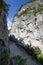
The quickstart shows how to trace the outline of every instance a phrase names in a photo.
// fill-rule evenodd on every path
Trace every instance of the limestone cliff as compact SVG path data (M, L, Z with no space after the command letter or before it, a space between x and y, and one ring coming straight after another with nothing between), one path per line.
M43 4L41 0L37 0L33 2L28 3L30 2L28 2L21 7L18 12L13 19L12 25L11 32L10 34L15 36L17 39L21 39L22 38L24 43L27 44L33 43L32 44L32 46L36 46L43 43L43 15L39 12L35 13L37 14L35 16L32 8L34 8L35 6L36 10L39 4Z

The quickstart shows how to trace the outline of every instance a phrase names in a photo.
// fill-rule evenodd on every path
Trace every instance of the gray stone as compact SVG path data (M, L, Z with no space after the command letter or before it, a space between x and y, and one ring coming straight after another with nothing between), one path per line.
M2 59L2 55L5 49L9 50L7 49L9 49L8 46L9 48L8 43L8 34L7 23L6 14L3 9L0 16L0 64L1 65L2 60L1 59ZM8 63L5 64L8 65ZM5 16L5 17L4 18L4 16ZM9 52L8 53L9 55ZM8 60L8 59L7 58L7 60Z

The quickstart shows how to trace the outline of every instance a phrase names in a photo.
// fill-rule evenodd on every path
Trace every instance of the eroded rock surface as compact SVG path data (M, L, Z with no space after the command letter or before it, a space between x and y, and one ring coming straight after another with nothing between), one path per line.
M15 36L17 39L21 39L22 38L24 42L25 45L26 43L26 45L31 43L32 46L39 46L40 47L43 43L43 15L39 13L38 12L35 17L34 15L35 14L28 13L27 9L32 7L36 7L43 1L39 0L37 1L36 1L32 3L27 3L21 7L22 8L18 11L17 15L13 18L12 28L11 29L11 33L10 34ZM35 18L37 19L35 22Z

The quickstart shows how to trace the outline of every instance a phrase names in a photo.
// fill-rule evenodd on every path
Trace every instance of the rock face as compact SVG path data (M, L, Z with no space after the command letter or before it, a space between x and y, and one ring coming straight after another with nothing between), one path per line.
M7 48L8 46L8 34L7 23L6 17L3 17L7 15L6 14L3 10L0 17L0 39L3 40Z
M28 12L28 8L36 7L43 1L38 0L36 1L29 3L24 4L19 10L17 14L16 16L15 14L15 18L14 16L12 24L11 33L10 34L15 36L17 39L21 39L22 38L24 43L26 44L26 45L31 43L33 47L34 46L41 46L39 45L43 43L43 15L39 13L36 14L36 16L33 16L35 15ZM36 18L36 22L35 20ZM31 11L32 11L32 10L31 9Z
M6 65L8 65L8 57L7 60L3 59L4 56L2 54L4 53L4 50L6 50L7 53L7 50L8 50L8 30L7 30L7 20L6 20L6 13L4 12L4 10L1 11L1 13L0 13L0 65L2 65L3 63L6 63ZM6 61L4 62L4 61ZM1 10L1 9L0 9ZM4 61L3 60L4 60ZM5 64L4 64L5 65Z

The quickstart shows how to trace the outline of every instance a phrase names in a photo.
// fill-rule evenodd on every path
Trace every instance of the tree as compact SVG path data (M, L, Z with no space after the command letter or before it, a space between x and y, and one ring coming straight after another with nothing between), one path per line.
M7 14L9 9L9 5L4 1L6 0L0 0L0 9L4 10L6 13Z

